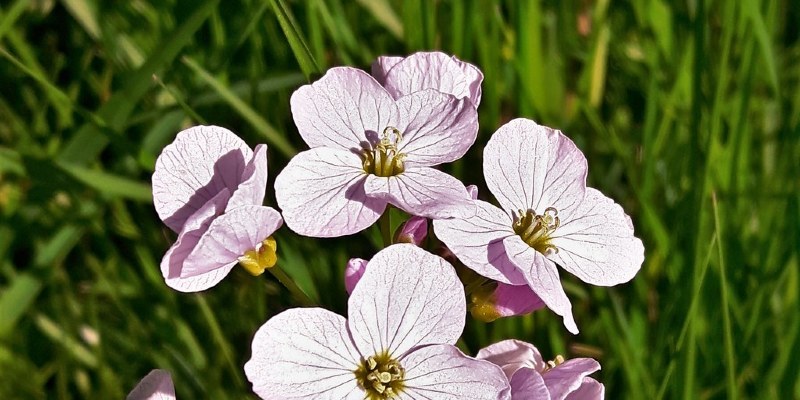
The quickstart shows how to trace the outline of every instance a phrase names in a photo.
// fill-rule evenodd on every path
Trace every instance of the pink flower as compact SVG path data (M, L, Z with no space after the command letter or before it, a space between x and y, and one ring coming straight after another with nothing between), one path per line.
M367 266L368 260L363 259L359 258L351 258L348 262L345 269L345 287L348 294L352 294L357 284L363 276Z
M254 152L235 134L224 128L213 126L196 126L180 132L173 143L165 147L156 162L156 168L152 178L154 202L157 212L166 225L180 234L161 262L162 273L168 286L180 291L189 292L204 290L218 284L239 261L254 275L275 264L276 243L270 236L283 224L279 213L272 208L262 206L266 188L267 172L266 145L258 145Z
M595 400L604 398L604 386L588 375L601 369L600 364L596 360L588 358L578 358L565 361L560 355L553 361L545 362L536 347L528 343L512 339L499 342L480 350L477 356L478 359L489 361L501 367L506 375L510 382L512 399L537 400Z
M169 372L163 370L155 369L145 376L127 396L125 400L175 400L176 398L174 387Z
M358 69L340 67L331 69L317 82L300 87L291 97L292 114L300 134L311 149L294 156L275 180L276 198L289 228L302 235L318 237L332 237L356 233L374 224L389 203L410 214L434 219L471 216L476 208L465 194L464 185L456 179L431 167L456 160L463 156L476 138L478 125L476 109L469 100L431 89L422 90L395 98L370 75Z
M501 127L488 142L484 150L484 173L488 187L503 209L477 199L478 212L470 218L434 221L434 232L464 264L485 277L508 285L528 285L549 308L563 317L565 326L573 333L579 332L572 316L571 305L561 285L556 263L585 282L595 285L610 286L629 281L640 269L644 256L643 243L633 235L633 225L620 206L594 189L586 187L587 162L574 143L560 132L524 119L516 119Z
M409 243L420 246L427 236L428 230L428 223L426 218L416 216L412 216L400 226L395 233L393 241L395 243Z
M386 399L390 398L485 399L506 398L509 384L500 368L489 362L476 360L466 356L453 345L461 334L465 323L464 291L452 267L442 259L410 244L397 244L378 252L370 262L370 266L349 299L348 319L320 308L290 309L271 318L258 331L253 340L252 358L245 364L245 372L256 393L263 398L280 399Z
M406 57L381 56L372 64L372 75L395 99L422 90L432 88L442 92L451 94L457 98L468 98L477 109L481 99L481 84L484 76L477 67L461 61L454 56L449 56L440 52L419 52Z

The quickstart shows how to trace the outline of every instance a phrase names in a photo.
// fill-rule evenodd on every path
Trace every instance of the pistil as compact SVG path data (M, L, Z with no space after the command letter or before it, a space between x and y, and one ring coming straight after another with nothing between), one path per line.
M541 253L546 255L559 250L549 242L552 234L560 225L560 220L558 216L558 211L552 207L548 207L542 215L536 214L534 210L529 209L526 211L520 210L516 219L512 226L516 234L520 236L525 243Z
M380 141L373 150L365 150L363 154L363 169L367 173L382 177L388 177L398 175L404 171L403 159L406 158L404 154L399 153L398 148L399 144L402 139L402 134L397 128L389 126L385 128Z
M393 359L385 352L373 356L371 356L363 360L356 371L354 371L358 385L366 391L366 399L375 400L395 399L404 388L404 375L405 371L399 362Z

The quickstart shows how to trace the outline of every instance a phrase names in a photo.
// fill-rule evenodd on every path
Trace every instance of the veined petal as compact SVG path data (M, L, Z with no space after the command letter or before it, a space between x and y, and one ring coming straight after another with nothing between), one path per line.
M345 278L344 276L346 290L350 295L363 275L367 267L368 261L360 258L351 258L348 262L345 269Z
M400 144L399 152L406 155L404 162L406 167L423 166L431 166L454 161L461 158L474 143L478 133L478 118L477 111L468 100L458 99L454 96L431 89L426 89L404 96L397 100L400 122L398 127L403 133L403 138Z
M587 162L584 156L571 140L560 132L526 119L515 119L499 128L489 141L484 149L484 174L487 185L505 211L512 213L531 209L542 215L547 207L557 208L559 217L569 215L583 198L586 185Z
M241 182L234 192L227 206L228 211L240 206L247 205L262 205L264 200L267 183L268 174L267 167L267 144L261 144L256 146L251 159L246 166L241 178Z
M549 390L552 400L561 400L566 399L567 395L577 390L583 383L585 377L594 372L600 370L600 365L596 360L588 358L577 358L568 360L552 369L542 374L545 383Z
M154 369L144 377L128 395L125 400L176 400L173 382L168 371L158 369Z
M413 349L399 360L405 369L405 388L399 397L403 399L485 399L489 400L508 399L510 393L508 381L499 367L489 362L474 359L465 355L456 347L448 344L441 344L418 347Z
M374 144L387 126L396 126L397 109L394 100L384 88L367 73L358 69L347 67L330 68L324 76L312 84L302 86L293 93L290 100L293 118L300 134L310 148L328 147L346 150L370 148L370 143Z
M316 237L333 237L353 234L371 226L385 210L386 200L366 197L363 184L367 176L363 171L361 157L348 151L326 148L317 148L302 152L293 157L281 173L276 177L275 184L276 199L288 227L298 234Z
M455 343L462 333L465 321L466 307L463 288L452 266L443 259L411 244L396 244L381 250L370 260L368 268L351 294L348 304L348 326L355 344L362 354L373 355L388 351L392 357L399 357L413 347L426 344Z
M631 280L640 269L644 259L644 248L641 240L636 238L629 218L620 206L597 190L592 188L587 188L584 200L570 215L564 217L559 228L555 231L551 243L559 250L548 257L585 282L601 286L611 286Z
M473 216L476 209L463 184L457 179L443 172L427 167L421 167L407 170L398 175L386 178L369 174L363 186L367 196L389 202L409 214L432 219L457 218L463 218Z
M476 200L477 213L473 216L466 218L457 218L433 221L434 229L437 238L444 242L462 263L482 276L504 283L519 285L528 283L521 271L508 257L504 246L502 242L504 238L515 235L512 226L512 219L501 210L487 202Z
M530 368L524 367L517 371L510 380L511 390L513 399L546 400L550 400L551 396L540 373Z
M495 343L484 348L479 351L476 358L491 362L501 367L503 371L509 379L522 368L531 368L537 371L541 371L545 369L546 364L537 348L529 343L514 339L509 339Z
M341 316L321 308L295 308L283 312L271 318L256 332L252 345L252 357L244 366L246 376L253 385L253 391L264 399L364 399L364 391L359 388L353 371L357 369L361 356L353 345L347 331L345 319Z
M503 243L509 257L523 273L528 282L528 284L547 306L550 310L563 317L565 327L574 334L579 333L572 314L571 304L562 287L557 268L554 263L522 241L520 237L515 235L504 238Z
M230 271L236 263L232 261L230 264L193 277L182 278L181 273L187 258L197 245L201 237L205 234L213 220L222 213L230 196L228 189L223 189L218 195L204 205L187 220L181 233L174 244L166 253L161 262L161 271L168 286L182 292L195 292L205 290L219 283Z
M371 66L371 74L381 85L385 85L386 75L390 69L405 58L400 56L379 56L373 63Z
M187 218L193 214L224 188L233 193L239 185L247 162L252 158L252 150L237 136L227 129L215 126L195 126L178 133L174 141L163 149L156 161L155 170L152 177L153 199L156 210L163 222L175 232L180 232Z
M582 384L578 389L567 395L566 400L603 400L605 391L604 385L592 378L588 377L584 377Z
M392 66L385 75L383 83L389 92L396 98L422 90L431 88L454 96L458 98L468 98L476 109L480 103L481 97L481 84L483 80L483 75L479 69L452 56L439 52L418 52L401 60ZM391 64L392 60L384 64Z
M228 265L235 262L249 250L255 250L283 224L280 214L272 208L263 206L242 206L223 214L215 219L200 239L185 261L180 276L186 278L203 274Z

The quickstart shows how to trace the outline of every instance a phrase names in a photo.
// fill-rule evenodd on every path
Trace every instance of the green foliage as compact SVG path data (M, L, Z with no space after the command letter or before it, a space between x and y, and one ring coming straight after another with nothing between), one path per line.
M242 370L254 331L271 316L296 303L271 275L255 278L237 269L216 288L200 294L180 294L165 287L158 263L175 236L159 222L150 202L149 181L157 155L180 129L201 122L229 127L250 142L270 144L271 181L292 154L305 148L291 120L288 99L295 88L334 65L368 66L376 56L439 48L478 65L485 73L478 142L466 158L445 168L489 198L480 170L481 148L501 123L520 115L563 130L588 155L589 183L624 205L646 247L646 263L633 282L615 288L594 288L562 273L582 334L572 337L549 311L488 324L468 322L462 344L472 352L493 341L512 337L534 342L546 356L596 357L610 398L800 398L800 68L800 7L792 0L579 2L533 1L359 1L327 0L103 2L98 0L16 1L0 7L0 281L0 398L122 398L152 367L171 370L180 399L253 397ZM277 233L279 263L313 300L339 313L347 309L342 273L348 257L370 258L381 241L376 229L345 239L304 239L284 228Z

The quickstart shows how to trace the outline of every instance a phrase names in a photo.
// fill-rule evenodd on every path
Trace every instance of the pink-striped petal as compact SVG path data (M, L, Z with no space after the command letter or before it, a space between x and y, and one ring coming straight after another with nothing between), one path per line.
M571 304L565 293L561 283L556 265L546 257L529 246L517 235L507 237L503 241L508 256L523 273L531 289L537 294L550 310L563 317L564 326L575 335L579 332L573 317Z
M242 206L225 213L214 220L185 260L180 276L186 278L201 275L219 268L228 267L230 263L236 263L247 251L255 250L283 224L280 214L272 208L263 206Z
M509 379L519 370L523 368L531 368L537 371L542 371L546 366L546 364L537 348L529 343L514 339L508 339L488 346L480 350L476 357L479 359L491 362L501 367L503 371Z
M348 262L345 269L344 275L345 287L348 294L351 294L363 275L367 267L368 261L360 258L351 258Z
M396 98L425 89L435 89L441 92L450 94L458 98L468 98L476 109L480 103L481 97L481 84L483 80L483 74L474 66L440 52L418 52L392 65L385 75L384 85L391 94ZM395 60L387 60L386 65L390 64Z
M156 161L155 170L152 177L153 199L156 210L163 222L175 232L180 232L186 220L224 188L233 193L239 185L247 162L252 158L252 150L237 136L227 129L215 126L196 126L180 132L172 143L164 148Z
M468 218L458 218L443 220L437 220L433 222L435 234L456 256L462 263L482 276L504 283L518 285L527 283L526 279L515 263L508 258L505 247L502 242L504 238L515 235L512 226L512 219L500 209L485 201L473 201L477 208L476 214Z
M433 166L454 161L461 158L473 144L477 136L478 128L478 113L469 101L431 89L426 89L397 99L400 121L397 127L404 134L399 146L399 152L405 154L404 163L407 168L417 166Z
M566 400L600 400L604 399L605 390L604 385L594 379L589 377L585 377L581 385L578 389L567 395Z
M465 218L474 215L476 208L473 202L467 195L466 187L457 179L436 169L425 167L409 169L398 175L390 177L380 177L370 174L363 185L367 196L388 202L409 214L432 219L455 218Z
M173 382L169 372L164 370L156 369L147 374L127 396L125 400L175 400L176 398Z
M276 178L275 183L276 200L282 211L283 217L288 227L298 234L316 237L335 237L356 233L372 225L385 210L386 200L368 198L364 192L363 184L367 176L363 170L361 157L348 151L326 148L316 148L297 154Z
M513 376L510 381L512 395L512 399L539 400L550 400L551 396L540 373L530 368L525 367L518 370Z
M489 362L474 359L465 355L455 346L444 344L414 348L399 360L405 370L405 388L399 397L403 399L451 399L455 400L466 399L508 399L510 394L509 382L499 367Z
M361 70L347 67L330 68L322 78L310 85L305 85L296 90L290 99L292 114L299 132L303 139L311 148L322 147L329 147L345 150L370 148L370 143L376 143L384 129L389 126L397 127L397 109L393 99L385 89L367 73Z
M182 278L181 273L187 258L197 245L201 237L205 234L213 220L222 213L230 197L228 189L223 189L218 195L204 205L186 221L183 230L174 244L166 253L161 262L161 271L167 285L176 290L183 292L195 292L204 290L214 286L224 278L237 263L233 262L228 265L194 277Z
M247 205L262 205L265 195L268 175L267 166L267 145L261 144L256 146L251 159L246 166L241 177L241 182L233 193L227 207L228 211L240 206Z
M370 260L368 268L349 298L348 307L348 326L356 346L362 354L373 355L388 351L392 357L400 356L415 346L430 344L455 343L463 331L466 309L463 287L451 265L441 258L410 244L396 244L381 250Z
M484 175L489 189L494 195L504 210L510 213L531 209L542 215L547 207L556 208L560 217L569 215L580 203L583 198L586 185L587 162L584 156L571 140L560 132L526 119L515 119L499 128L489 141L484 149Z
M585 198L572 214L564 216L559 227L554 233L551 243L558 248L558 252L547 256L563 268L587 283L603 286L611 286L631 280L640 269L644 259L644 248L641 240L635 237L630 220L621 207L612 200L593 188L587 188Z
M252 343L252 357L244 366L246 376L253 385L253 391L264 399L364 399L365 392L358 387L354 373L360 361L361 356L353 345L348 334L345 319L337 314L318 308L295 308L283 312L269 319L256 333Z
M561 400L566 399L567 395L577 390L582 386L584 378L590 374L601 369L600 365L596 360L588 358L578 358L568 360L552 369L542 374L545 383L553 400Z

